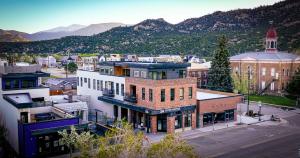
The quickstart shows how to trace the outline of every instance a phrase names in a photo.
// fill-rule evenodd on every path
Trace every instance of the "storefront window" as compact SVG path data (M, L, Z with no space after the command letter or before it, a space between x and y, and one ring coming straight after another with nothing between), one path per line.
M184 117L185 115L184 124L185 122L185 127L191 127L191 114L185 114Z
M177 115L175 118L175 129L179 129L182 128L182 115Z

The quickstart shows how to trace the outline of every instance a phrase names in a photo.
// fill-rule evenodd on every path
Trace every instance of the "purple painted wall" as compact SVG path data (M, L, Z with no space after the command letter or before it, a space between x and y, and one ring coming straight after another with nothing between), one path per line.
M28 158L33 157L35 157L38 152L37 145L37 141L35 136L32 136L31 132L34 130L37 130L49 128L61 127L66 126L75 125L79 124L79 118L70 118L66 119L63 119L50 121L40 122L25 124L20 124L19 122L19 140L20 154L22 154L21 156Z

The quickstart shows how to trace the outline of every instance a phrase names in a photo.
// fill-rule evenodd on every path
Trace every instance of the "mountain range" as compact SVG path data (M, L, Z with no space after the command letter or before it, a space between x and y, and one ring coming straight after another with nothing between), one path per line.
M0 30L0 42L15 42L36 41L58 39L67 36L89 36L107 31L115 27L124 26L125 26L125 24L119 23L101 23L97 24L92 24L88 26L81 25L77 24L75 24L68 26L62 27L58 27L51 29L38 32L30 34L28 33L21 32L10 30Z
M30 42L4 42L0 43L0 52L13 53L27 52L32 53L53 53L70 51L74 53L123 53L145 55L170 54L194 54L205 57L212 56L217 46L217 41L220 35L225 35L228 39L228 48L231 55L238 54L247 51L256 51L264 49L264 39L267 31L270 26L270 21L273 21L273 25L277 30L279 36L278 43L279 50L286 50L294 52L300 52L300 0L285 0L269 6L262 6L251 9L240 9L224 12L218 11L214 13L197 18L191 18L177 24L171 24L162 19L148 19L131 26L116 27L98 34L89 36L69 36L58 39Z

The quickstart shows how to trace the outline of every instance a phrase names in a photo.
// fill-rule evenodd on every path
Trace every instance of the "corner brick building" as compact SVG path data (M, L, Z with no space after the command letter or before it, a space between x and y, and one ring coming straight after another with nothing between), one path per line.
M192 64L188 63L169 63L165 62L161 63L129 62L100 62L98 71L91 71L77 70L78 84L77 89L78 95L90 95L90 110L96 112L96 120L98 119L97 113L100 112L115 120L119 120L124 119L133 124L134 127L151 133L164 132L171 133L189 130L208 125L211 123L212 115L217 117L213 119L217 122L231 121L236 120L236 106L242 99L234 94L214 91L199 92L197 88L197 77L187 77L188 67Z
M265 47L265 51L259 52L248 52L231 57L230 60L232 71L232 75L235 80L235 84L237 83L243 87L243 82L248 81L248 73L250 77L250 90L254 93L262 94L264 93L276 95L281 95L284 91L289 82L290 79L298 68L300 67L300 57L292 53L283 52L277 50L277 40L278 38L277 33L274 27L271 27L268 31L266 35Z

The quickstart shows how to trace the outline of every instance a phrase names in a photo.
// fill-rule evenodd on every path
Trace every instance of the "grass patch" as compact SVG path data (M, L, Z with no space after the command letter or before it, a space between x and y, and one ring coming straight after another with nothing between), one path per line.
M278 105L288 106L292 107L296 106L296 100L294 100L284 97L278 96L274 96L262 95L264 96L256 95L250 95L250 101L261 101L262 103L266 103Z

